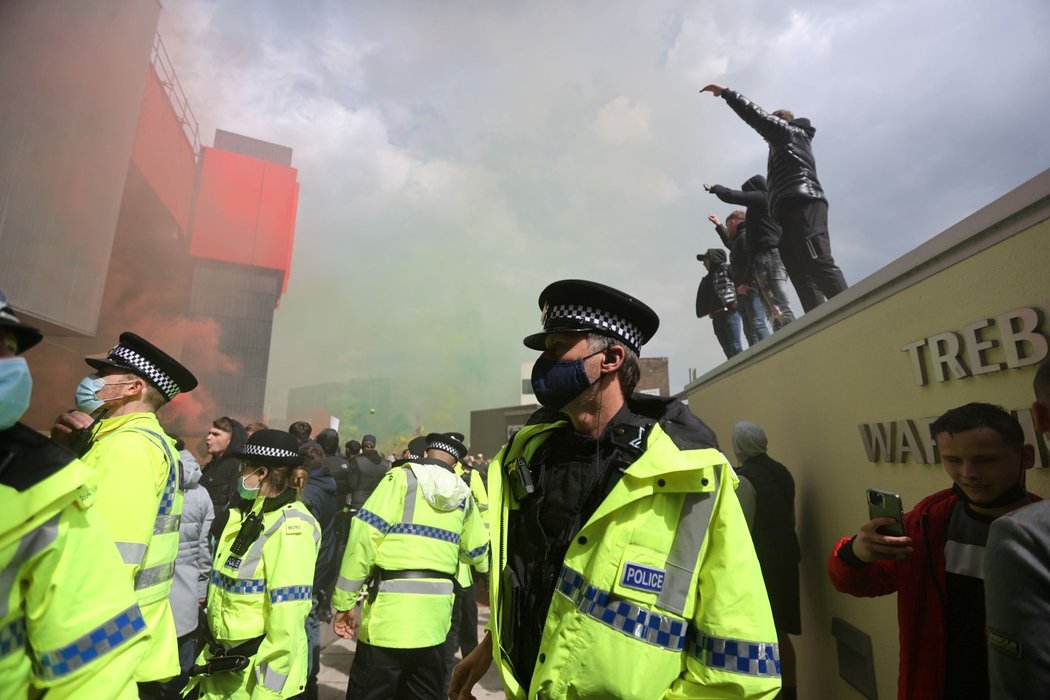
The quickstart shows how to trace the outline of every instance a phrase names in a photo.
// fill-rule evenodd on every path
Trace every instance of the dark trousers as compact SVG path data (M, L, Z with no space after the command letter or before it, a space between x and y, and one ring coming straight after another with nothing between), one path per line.
M847 288L847 283L832 256L827 224L828 203L818 200L791 200L783 205L778 216L783 232L779 247L783 262L804 310L809 311Z
M444 644L414 649L398 649L373 646L358 640L353 663L350 670L346 700L442 700L448 696L445 678Z

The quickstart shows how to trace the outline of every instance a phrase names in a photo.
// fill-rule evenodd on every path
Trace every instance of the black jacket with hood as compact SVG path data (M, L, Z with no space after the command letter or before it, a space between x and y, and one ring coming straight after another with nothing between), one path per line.
M202 475L199 482L208 492L212 500L215 518L213 522L213 533L220 522L225 526L226 516L231 502L239 498L237 487L241 460L231 455L242 450L248 436L242 424L235 420L231 419L233 429L228 447L219 455L215 456L202 467ZM221 535L221 526L217 534Z
M725 202L740 205L746 208L745 222L747 241L746 249L748 277L737 277L734 264L734 278L738 284L750 281L750 269L756 257L767 250L777 248L782 234L780 227L770 213L766 179L762 176L756 174L743 183L741 190L733 190L720 185L711 186L710 191Z
M782 208L789 200L800 199L827 201L817 176L815 161L811 145L816 130L807 118L796 118L789 122L768 113L745 97L730 89L725 89L721 94L731 108L766 140L769 146L767 172L770 210L776 218L780 217Z
M349 479L350 505L353 510L360 509L389 469L379 453L373 449L368 449L353 458L349 465Z
M710 258L710 268L707 274L702 278L697 292L696 303L696 311L697 317L703 317L715 312L722 312L733 305L735 309L736 297L735 288L726 259L726 252L718 247L707 250L704 255Z

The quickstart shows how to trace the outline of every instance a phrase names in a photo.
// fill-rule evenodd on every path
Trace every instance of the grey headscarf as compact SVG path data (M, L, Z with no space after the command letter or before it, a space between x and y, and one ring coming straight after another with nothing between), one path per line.
M758 424L748 421L740 421L733 427L732 438L733 448L738 460L742 463L755 456L765 454L767 450L767 437L764 431Z

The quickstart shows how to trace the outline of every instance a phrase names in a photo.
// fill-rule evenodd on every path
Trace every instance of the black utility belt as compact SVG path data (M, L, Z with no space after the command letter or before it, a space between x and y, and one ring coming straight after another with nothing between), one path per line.
M208 646L213 656L203 664L196 664L192 666L188 673L192 676L202 675L209 676L219 673L243 671L257 652L266 635L262 635L231 648L227 649L217 643L209 642Z
M411 579L440 578L450 580L455 580L455 574L433 570L420 569L416 570L388 570L377 568L376 573L376 578L380 581L385 581L399 579Z

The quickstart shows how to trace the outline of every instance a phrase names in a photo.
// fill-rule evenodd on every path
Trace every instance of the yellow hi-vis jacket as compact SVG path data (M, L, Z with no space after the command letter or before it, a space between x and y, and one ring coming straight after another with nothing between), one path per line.
M469 469L468 486L476 504L485 528L489 528L487 512L488 508L488 499L486 487L479 472L474 469ZM470 564L460 561L456 575L456 580L462 588L470 588L473 582L472 568ZM467 469L458 461L453 468L453 473L462 480L464 474L468 473ZM483 573L488 568L479 568Z
M391 648L422 648L443 644L450 628L454 598L452 578L460 561L485 567L489 541L469 488L450 470L439 465L409 463L388 473L356 515L352 525L333 599L335 610L350 610L367 581L372 578L370 598L365 605L358 636L361 641L376 646ZM448 574L447 578L435 576L398 577L396 572L428 572ZM392 574L388 579L381 572Z
M308 645L304 624L312 606L312 586L321 533L318 523L302 503L287 493L283 496L240 503L245 509L250 502L251 512L263 515L261 534L242 556L232 553L231 548L241 530L246 513L239 507L231 507L228 522L217 545L207 599L207 614L210 631L217 642L228 649L249 640L264 636L248 668L240 672L224 672L200 679L201 698L289 698L304 691L308 668ZM206 646L197 661L203 665L213 655Z
M35 698L46 692L47 698L138 698L138 690L133 676L149 647L148 633L131 584L109 534L93 503L95 495L84 485L92 473L69 451L21 424L0 432L0 504L0 670L0 699Z
M734 491L739 480L718 449L679 449L659 422L648 431L642 455L629 467L569 546L545 624L528 698L662 698L773 698L780 688L779 657L773 620L753 544ZM494 566L501 572L507 565L508 512L518 506L505 484L507 471L521 457L528 461L553 430L565 426L566 422L525 426L492 462L489 471L490 519ZM509 699L526 696L501 648L503 607L513 604L497 573L490 576L492 649Z
M177 554L183 494L179 487L181 465L172 439L165 435L153 412L142 412L103 419L83 460L86 465L94 469L97 508L108 528L126 565L126 573L133 583L141 610L152 638L151 648L136 673L136 681L143 682L167 679L180 674L176 629L169 602L169 597Z

